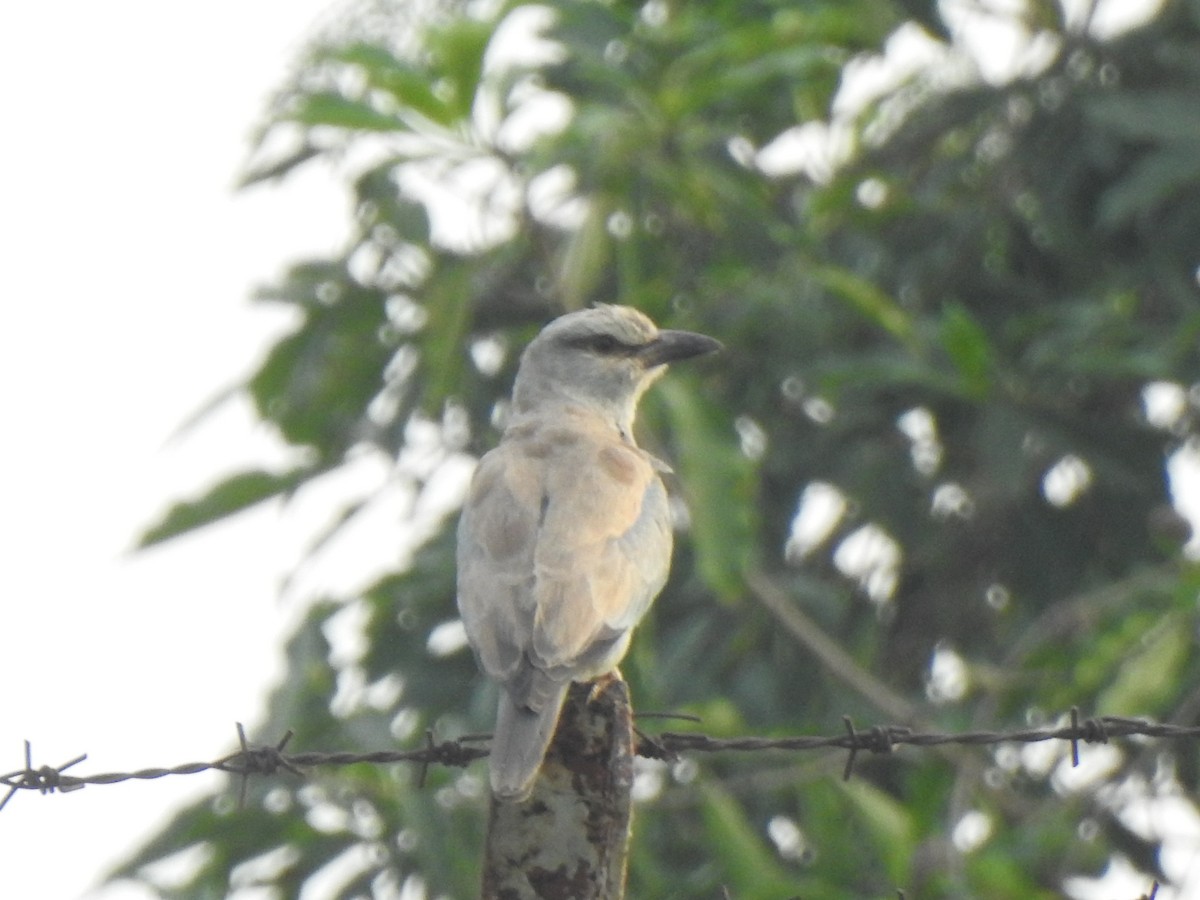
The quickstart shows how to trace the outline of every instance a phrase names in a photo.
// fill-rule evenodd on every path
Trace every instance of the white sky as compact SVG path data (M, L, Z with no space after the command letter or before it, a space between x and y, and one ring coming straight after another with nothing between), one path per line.
M0 404L5 420L0 455L0 541L4 591L0 675L5 691L0 723L0 773L22 767L24 738L32 741L37 765L89 755L74 771L92 773L211 759L233 749L234 720L256 721L268 682L280 669L278 645L289 611L276 601L278 581L294 551L277 511L266 510L143 555L127 554L135 535L172 497L195 492L223 470L270 455L271 443L244 412L231 411L180 442L168 439L190 412L249 369L282 320L245 302L253 285L273 279L287 259L335 248L347 217L342 198L319 175L234 197L232 186L253 124L327 0L223 0L187 5L139 0L18 2L0 4L0 76L5 124L0 161L0 239L4 260L4 316L0 326ZM17 898L144 898L131 890L88 893L102 869L156 830L180 801L213 786L207 775L48 795L18 794L0 814L0 896Z

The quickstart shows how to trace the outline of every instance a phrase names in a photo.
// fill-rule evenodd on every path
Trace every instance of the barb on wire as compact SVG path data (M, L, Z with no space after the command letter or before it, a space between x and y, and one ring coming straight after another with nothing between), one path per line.
M238 807L243 808L250 775L271 775L282 768L298 776L303 776L303 772L287 759L282 752L295 733L289 729L275 745L252 745L247 740L243 724L239 721L236 725L241 750L217 761L212 768L240 775Z
M1079 743L1106 743L1113 739L1137 736L1156 739L1200 738L1200 727L1156 723L1145 719L1110 716L1081 719L1078 709L1071 709L1069 725L1006 731L979 731L951 733L917 732L906 726L878 725L859 731L849 717L844 717L844 732L826 736L756 737L716 738L700 733L665 732L650 736L638 731L637 754L649 759L672 760L687 752L750 752L840 749L849 753L842 776L851 777L859 753L890 754L900 745L930 747L951 744L970 746L1061 740L1070 743L1072 764L1079 765ZM8 788L0 803L1 811L18 790L35 790L42 794L73 791L88 785L102 785L219 770L239 777L239 803L243 803L251 776L270 776L282 770L302 778L311 767L410 762L418 764L417 785L423 787L429 766L437 765L460 768L488 755L487 747L475 745L491 735L464 735L456 740L436 741L431 730L426 732L424 746L417 749L364 752L284 752L293 735L290 731L274 744L251 744L241 723L237 723L239 750L212 762L194 762L172 767L85 776L70 775L65 771L87 758L85 753L59 766L34 766L31 744L25 741L25 767L0 776L0 788Z
M0 811L4 808L15 793L21 789L32 789L44 794L51 793L58 790L64 793L79 789L82 785L64 783L62 773L67 769L85 760L87 755L82 754L74 759L57 767L43 766L33 769L31 741L26 740L24 744L25 768L0 777L0 783L5 784L9 789L0 803Z

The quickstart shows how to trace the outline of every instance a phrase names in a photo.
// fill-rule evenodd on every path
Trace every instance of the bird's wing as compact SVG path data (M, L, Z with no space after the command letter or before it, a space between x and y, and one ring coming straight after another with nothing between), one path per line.
M503 443L482 458L474 475L458 528L457 552L458 606L471 645L485 674L502 684L517 676L531 639L534 614L533 580L535 551L544 485L540 466L511 443Z
M671 532L665 491L649 456L603 429L573 429L557 436L555 451L547 461L546 504L535 551L535 615L533 625L532 658L543 669L565 668L573 678L590 677L607 670L622 653L628 630L640 619L665 582L670 560Z
M600 428L572 422L560 425L532 424L528 429L513 429L498 448L483 457L474 476L458 532L458 604L470 642L485 673L505 687L516 703L539 709L569 680L603 674L623 652L629 629L640 619L665 582L672 550L667 496L650 457Z

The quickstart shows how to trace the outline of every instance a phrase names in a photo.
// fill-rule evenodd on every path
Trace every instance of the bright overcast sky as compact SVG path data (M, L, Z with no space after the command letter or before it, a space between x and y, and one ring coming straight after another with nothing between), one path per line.
M282 322L245 302L253 286L275 277L289 258L335 248L347 215L340 196L317 176L235 197L232 188L254 122L328 0L217 0L197 5L128 0L24 2L0 6L0 66L5 124L0 166L0 242L4 259L4 318L0 328L0 404L5 420L0 458L4 633L0 670L6 694L0 719L0 774L23 766L23 740L32 741L35 765L60 764L87 751L76 772L93 773L212 759L233 749L235 720L256 721L267 684L280 670L278 644L290 611L275 598L292 549L279 545L279 511L267 510L143 555L127 554L135 535L174 496L193 493L223 471L268 455L271 443L234 409L180 441L170 441L175 429L209 397L247 371ZM0 898L145 898L144 891L90 892L101 871L159 827L172 808L214 783L199 776L103 787L54 796L19 793L0 814Z

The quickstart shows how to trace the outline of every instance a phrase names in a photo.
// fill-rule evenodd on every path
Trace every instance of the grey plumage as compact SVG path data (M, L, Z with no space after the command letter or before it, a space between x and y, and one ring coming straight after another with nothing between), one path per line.
M659 331L647 317L629 307L603 306L561 316L545 328L523 353L514 389L510 418L500 444L480 460L458 528L458 607L481 669L502 688L490 758L491 786L496 797L518 800L528 794L552 736L568 684L610 672L627 651L630 634L666 581L673 547L667 496L659 474L666 466L635 445L631 432L638 399L670 362L714 351L720 346L716 340L687 332Z

